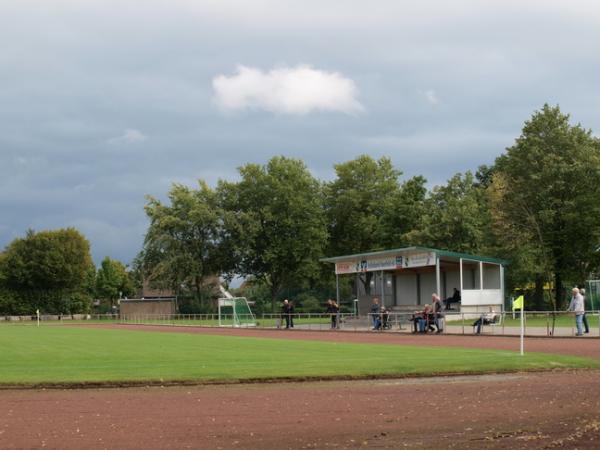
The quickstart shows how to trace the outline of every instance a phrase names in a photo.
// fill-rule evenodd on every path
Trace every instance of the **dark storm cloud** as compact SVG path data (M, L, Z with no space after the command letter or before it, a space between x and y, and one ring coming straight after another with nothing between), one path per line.
M163 199L172 182L194 184L199 177L215 184L219 178L236 178L236 168L247 162L264 162L277 153L304 159L314 174L327 180L333 176L333 165L365 152L377 157L388 154L407 177L422 173L432 184L441 183L458 171L475 170L479 164L491 163L519 134L523 121L545 102L557 103L585 126L600 130L597 45L600 40L600 10L593 2L513 1L404 2L314 1L239 1L47 2L26 0L0 6L0 248L30 227L37 229L76 226L92 241L95 261L108 254L129 263L139 250L147 224L143 210L146 193ZM229 115L215 106L214 78L232 76L240 64L265 74L277 69L308 65L323 74L337 73L354 83L362 111L357 114L314 110L301 114L240 109ZM250 94L265 93L256 84Z

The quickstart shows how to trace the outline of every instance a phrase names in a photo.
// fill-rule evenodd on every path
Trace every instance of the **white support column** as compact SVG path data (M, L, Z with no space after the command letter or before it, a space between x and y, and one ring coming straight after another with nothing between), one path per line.
M461 294L462 296L463 288L463 260L464 259L460 258L459 263L460 281L460 288Z
M385 271L381 270L381 280L380 278L381 284L381 301L380 305L383 306L385 305L385 287L384 272Z
M481 261L479 262L480 278L480 291L483 290L483 262Z
M438 255L436 253L436 294L441 298L443 297L441 293L441 281L440 264L440 260Z
M504 281L504 268L502 264L499 265L500 271L500 288L501 294L502 308L502 312L504 312L505 290Z

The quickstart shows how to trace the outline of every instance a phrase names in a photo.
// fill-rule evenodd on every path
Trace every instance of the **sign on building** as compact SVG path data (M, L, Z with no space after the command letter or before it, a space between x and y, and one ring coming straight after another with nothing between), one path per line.
M346 274L368 272L372 271L393 270L401 268L412 268L435 265L435 252L429 252L400 256L379 257L360 259L350 261L338 262L334 265L336 274Z

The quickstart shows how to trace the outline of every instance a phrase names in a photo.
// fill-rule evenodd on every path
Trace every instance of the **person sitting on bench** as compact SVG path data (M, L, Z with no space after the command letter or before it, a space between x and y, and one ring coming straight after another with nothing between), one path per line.
M390 329L391 329L391 325L389 322L389 312L386 308L382 306L381 311L381 325L383 330Z
M381 306L380 311L380 313L377 318L376 321L375 325L374 330L382 330L389 329L391 328L388 322L389 320L389 311L383 306Z
M491 312L482 314L479 319L477 319L473 324L473 328L477 327L476 333L478 336L481 332L481 329L483 325L489 325L493 323L494 323L494 319L496 315L492 309L490 307L490 311Z
M460 291L455 288L452 296L444 300L445 306L445 310L449 310L452 309L451 306L452 303L460 303L461 301L461 296Z
M423 311L414 311L410 319L410 320L413 324L413 333L417 333L418 331L418 327L420 319L423 317L422 312Z
M434 318L433 311L430 305L426 304L419 320L419 331L422 333L426 333L429 331L434 331L435 328L433 326Z

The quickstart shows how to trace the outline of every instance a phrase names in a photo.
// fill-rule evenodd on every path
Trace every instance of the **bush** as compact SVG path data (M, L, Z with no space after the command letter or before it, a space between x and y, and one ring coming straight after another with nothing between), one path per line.
M19 298L16 293L6 289L0 289L0 315L26 315L32 313L31 309L29 305L23 302Z
M296 311L304 313L321 313L325 312L326 307L324 303L310 293L301 293L297 296L296 303Z

